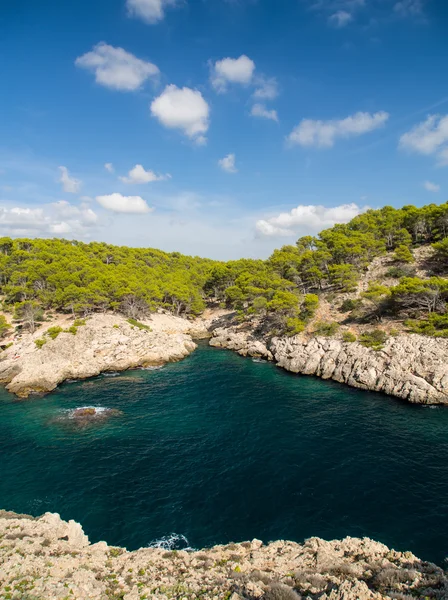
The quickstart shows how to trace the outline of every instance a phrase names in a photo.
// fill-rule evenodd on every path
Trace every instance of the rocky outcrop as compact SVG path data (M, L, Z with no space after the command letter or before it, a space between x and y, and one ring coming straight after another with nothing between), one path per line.
M301 598L325 600L369 600L419 598L443 599L448 597L448 575L438 566L421 560L409 552L397 552L380 543L368 539L346 538L340 541L325 541L314 537L301 544L281 540L264 546L260 540L210 548L199 551L169 551L159 548L146 548L133 552L109 546L104 542L90 544L80 525L73 521L65 522L56 514L48 513L37 519L0 510L0 597L13 600L21 598L45 599L102 600L106 598L133 600L148 598L155 600L181 599L272 600L297 600Z
M0 365L0 383L5 383L8 390L23 398L33 393L47 393L53 390L62 382L68 379L80 379L94 376L106 371L121 371L139 366L159 365L168 362L181 360L190 354L197 347L189 333L190 321L162 315L155 315L147 322L147 328L140 328L129 323L125 318L116 315L104 314L92 316L84 325L78 327L75 335L69 332L61 332L55 340L45 334L46 326L33 335L26 334L10 348L1 354ZM198 335L207 332L206 325L198 321L194 327ZM45 344L40 348L35 344L38 339L45 339Z
M324 379L330 379L362 389L381 392L398 397L413 403L432 404L448 404L448 340L432 338L416 335L405 335L389 338L382 350L378 351L365 347L358 343L345 343L340 340L321 337L307 339L303 336L274 338L270 341L257 338L252 330L237 328L217 329L210 343L214 346L235 350L242 355L272 357L280 367L292 372L308 375L315 375Z

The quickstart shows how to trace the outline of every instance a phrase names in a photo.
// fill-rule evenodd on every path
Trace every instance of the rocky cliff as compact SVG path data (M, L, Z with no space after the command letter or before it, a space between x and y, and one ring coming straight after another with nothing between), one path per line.
M73 521L65 522L56 514L48 513L37 519L0 510L0 597L5 600L25 599L44 600L113 600L168 599L263 600L366 600L422 598L444 599L448 597L448 575L438 566L421 560L409 552L397 552L380 543L367 539L346 538L340 541L325 541L314 537L301 544L279 541L265 545L257 540L196 551L169 551L159 548L146 548L133 552L109 546L104 542L90 544L80 525Z
M255 335L253 329L239 326L215 329L213 339L209 342L213 346L234 350L245 356L259 356L275 361L281 367L291 372L331 379L358 388L386 393L414 403L433 404L448 404L448 340L431 338L415 335L400 335L389 339L382 350L378 351L363 346L359 343L345 343L340 340L323 337L308 338L301 335L288 338L275 338L271 340Z
M5 383L8 390L23 398L27 397L32 393L46 393L52 391L62 382L68 379L79 379L95 376L104 371L121 371L139 366L157 365L172 361L180 360L190 354L197 347L190 334L200 337L207 334L206 321L198 321L194 324L186 320L166 315L154 315L144 327L133 325L121 316L109 314L95 315L88 319L84 325L78 327L75 335L69 332L60 332L55 340L45 334L49 327L42 327L34 335L26 334L14 341L13 345L1 354L0 363L0 383ZM68 317L64 317L65 321L57 324L70 327L71 322ZM35 343L45 339L44 345L40 349Z

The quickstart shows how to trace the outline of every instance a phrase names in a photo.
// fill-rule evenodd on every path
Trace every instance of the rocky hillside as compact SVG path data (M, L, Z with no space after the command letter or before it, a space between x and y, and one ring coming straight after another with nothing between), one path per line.
M266 545L257 540L191 552L146 548L133 552L109 546L104 542L90 544L80 525L73 521L65 522L58 515L49 513L37 519L0 510L0 597L4 600L81 600L200 599L209 600L296 600L300 598L314 600L446 599L448 595L447 573L434 564L422 561L409 552L397 552L380 543L367 539L348 538L329 542L314 537L301 544L279 541Z

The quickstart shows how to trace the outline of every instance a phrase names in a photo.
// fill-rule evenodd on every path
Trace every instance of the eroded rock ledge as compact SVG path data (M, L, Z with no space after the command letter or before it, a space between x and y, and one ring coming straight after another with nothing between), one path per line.
M330 379L362 389L381 392L398 397L413 403L432 404L448 404L448 340L431 338L417 335L402 335L389 339L381 351L375 351L365 347L358 343L345 343L339 340L322 337L307 339L303 336L296 336L289 338L275 338L268 340L256 336L252 329L237 327L215 329L213 339L209 342L213 346L234 350L245 356L258 356L273 360L281 367L294 373L319 376L325 379Z
M46 338L46 342L41 349L37 348L35 341L45 335L45 331L52 323L33 335L25 334L1 355L0 364L0 383L6 384L7 389L23 399L33 393L47 393L53 390L62 382L68 379L81 379L91 377L107 371L120 371L141 366L157 365L183 359L196 349L196 345L190 334L200 337L207 334L206 322L199 321L194 324L186 320L166 315L154 315L147 323L147 329L134 326L121 316L109 314L91 316L84 325L77 328L76 336L69 333L60 333L56 339ZM70 325L70 320L63 324Z
M410 552L397 552L380 543L367 539L348 538L329 542L314 537L301 544L280 540L266 545L257 540L191 552L181 551L174 552L156 548L146 548L132 552L109 546L104 542L90 544L80 525L73 521L65 522L56 514L47 513L39 519L0 510L0 598L7 600L30 598L37 600L61 600L67 598L97 600L109 599L134 600L145 598L157 600L179 599L264 600L367 600L420 598L443 599L448 597L447 573L434 564L420 560Z

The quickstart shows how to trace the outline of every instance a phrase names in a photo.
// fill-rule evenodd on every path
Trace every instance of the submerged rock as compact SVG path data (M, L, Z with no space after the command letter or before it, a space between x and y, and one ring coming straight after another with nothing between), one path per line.
M49 422L60 424L66 427L82 428L91 425L102 423L114 417L117 417L123 415L122 411L116 409L100 407L82 407L67 411L53 419Z

